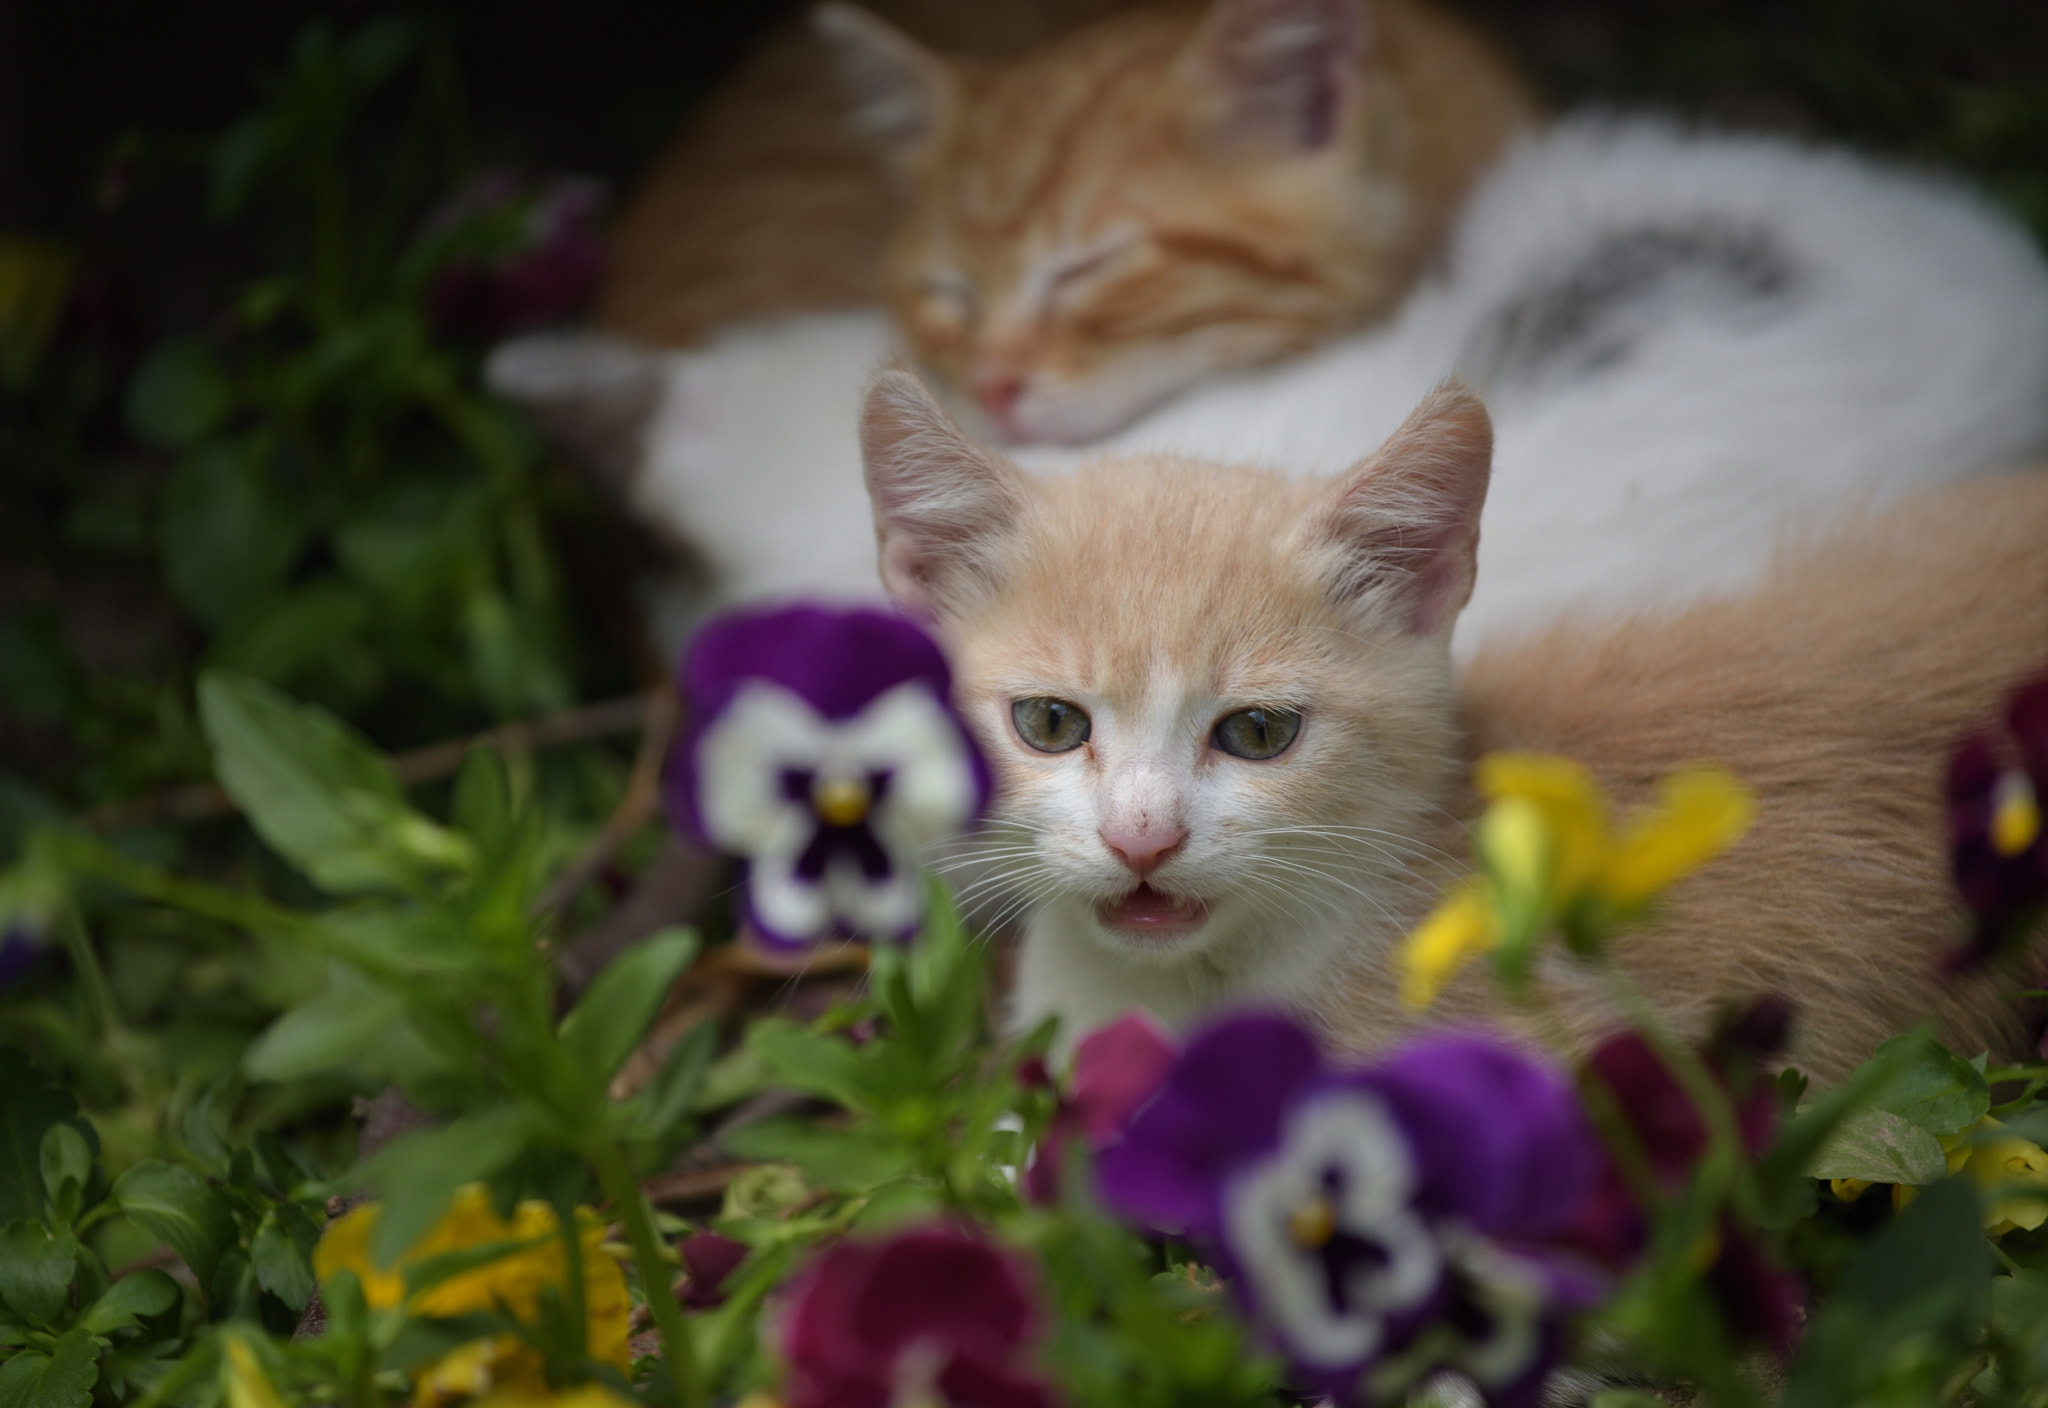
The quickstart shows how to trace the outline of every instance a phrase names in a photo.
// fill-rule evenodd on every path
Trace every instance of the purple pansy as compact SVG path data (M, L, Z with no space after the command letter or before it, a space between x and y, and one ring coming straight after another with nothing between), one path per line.
M2048 837L2042 824L2041 799L2048 786L2048 675L2024 682L2008 699L2003 731L1988 726L1963 739L1951 756L1946 783L1953 874L1957 889L1972 917L1971 938L1950 959L1951 968L1968 967L1994 956L2029 932L2048 897Z
M435 274L425 297L434 324L443 334L491 340L562 320L576 313L595 291L604 265L599 218L606 200L602 184L586 177L537 177L502 171L484 174L455 195L429 218L424 233L428 239L453 240L460 250Z
M1179 1053L1178 1045L1153 1017L1135 1009L1082 1038L1076 1046L1071 1079L1024 1174L1024 1190L1035 1202L1057 1202L1063 1163L1075 1140L1097 1154L1119 1138L1133 1115L1159 1087Z
M732 614L703 627L682 662L682 684L692 717L671 774L671 814L698 838L748 861L747 910L755 929L770 942L796 946L843 932L866 937L904 937L913 930L922 912L921 854L971 826L987 804L992 786L988 767L950 702L950 671L936 642L915 623L886 611L801 605Z
M1285 1018L1255 1015L1226 1019L1195 1035L1159 1089L1098 1161L1098 1183L1109 1206L1131 1219L1200 1240L1233 1273L1238 1291L1313 1387L1347 1399L1373 1364L1433 1333L1431 1362L1463 1371L1496 1403L1532 1397L1556 1351L1561 1314L1589 1303L1598 1284L1581 1264L1546 1245L1571 1228L1598 1172L1597 1145L1568 1082L1524 1055L1484 1036L1452 1035L1415 1042L1376 1066L1331 1069L1307 1034Z
M34 932L27 925L10 923L0 935L0 991L4 991L28 972L43 951L42 936Z

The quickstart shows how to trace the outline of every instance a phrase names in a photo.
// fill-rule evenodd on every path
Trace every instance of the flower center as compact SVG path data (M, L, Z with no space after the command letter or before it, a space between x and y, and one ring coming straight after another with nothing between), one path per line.
M2042 818L2031 782L2025 773L2017 770L2007 770L1999 776L1994 792L1990 836L1994 848L2003 856L2016 856L2030 847L2041 832Z
M1337 1233L1336 1211L1326 1196L1317 1196L1291 1210L1287 1218L1287 1231L1292 1244L1305 1251L1318 1250L1327 1245Z
M812 808L819 819L829 826L850 827L859 824L867 815L873 800L871 789L863 778L831 778L820 776L813 783L811 795Z

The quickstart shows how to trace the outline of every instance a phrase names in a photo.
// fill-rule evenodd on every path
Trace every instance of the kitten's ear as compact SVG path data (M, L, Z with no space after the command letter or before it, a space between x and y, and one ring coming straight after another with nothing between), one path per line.
M1332 556L1331 582L1334 595L1376 612L1388 612L1409 632L1420 635L1447 634L1474 587L1481 510L1489 481L1493 436L1489 417L1479 397L1462 384L1449 383L1432 392L1375 453L1352 468L1312 512L1307 524L1311 544Z
M995 541L1015 527L1026 505L1022 474L1005 459L974 444L954 424L913 373L892 368L880 374L865 395L860 430L866 481L875 511L881 580L892 600L926 621L937 621L968 594L994 586Z
M1213 0L1209 13L1182 58L1213 135L1228 144L1254 143L1294 152L1324 148L1338 133L1344 108L1358 85L1359 62L1367 42L1365 0Z
M812 27L831 52L850 100L854 125L880 142L898 163L912 160L930 144L955 104L955 78L948 63L899 30L859 6L829 0L811 11Z

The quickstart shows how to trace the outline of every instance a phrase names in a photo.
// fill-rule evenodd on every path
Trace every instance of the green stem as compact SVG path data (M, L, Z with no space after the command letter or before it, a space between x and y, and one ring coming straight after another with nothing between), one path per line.
M60 927L63 944L75 967L101 1039L110 1042L121 1033L122 1027L110 986L84 925L74 909L66 913Z
M659 1241L640 1188L621 1150L607 1139L587 1156L599 1173L601 1184L627 1231L647 1303L660 1334L664 1357L672 1378L678 1408L697 1408L704 1401L693 1346L671 1287L671 1279L660 1254Z

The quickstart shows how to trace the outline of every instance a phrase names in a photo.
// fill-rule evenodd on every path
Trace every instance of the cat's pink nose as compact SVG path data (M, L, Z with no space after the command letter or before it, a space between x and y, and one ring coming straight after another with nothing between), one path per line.
M1177 825L1159 828L1150 827L1131 829L1108 827L1099 832L1105 845L1121 859L1124 864L1142 880L1159 867L1186 839L1187 831Z
M1023 374L1011 371L985 373L976 377L973 383L974 394L993 419L1000 424L1006 422L1026 387L1027 379Z

